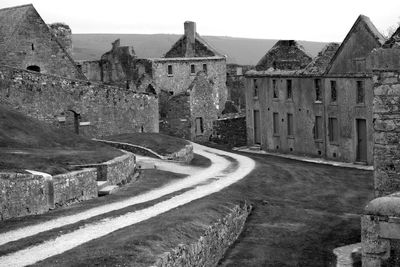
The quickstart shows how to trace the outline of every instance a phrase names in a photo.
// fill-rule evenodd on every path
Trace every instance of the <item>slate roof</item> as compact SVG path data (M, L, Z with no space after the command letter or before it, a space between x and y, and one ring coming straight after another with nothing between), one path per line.
M310 64L308 64L302 73L304 74L313 75L322 75L326 70L331 60L335 54L339 47L339 43L329 43L324 47L312 61Z
M194 57L209 57L218 56L222 57L223 55L218 52L215 48L206 41L196 32L195 41L195 49L194 47L195 53ZM176 58L185 57L186 49L186 45L187 39L185 35L182 35L178 40L164 56L166 58Z
M400 26L399 26L393 35L387 40L383 46L385 48L400 48Z
M305 50L304 47L299 44L294 40L279 40L260 60L257 64L256 67L257 70L267 70L271 68L285 70L303 69L305 67L311 62L312 58Z

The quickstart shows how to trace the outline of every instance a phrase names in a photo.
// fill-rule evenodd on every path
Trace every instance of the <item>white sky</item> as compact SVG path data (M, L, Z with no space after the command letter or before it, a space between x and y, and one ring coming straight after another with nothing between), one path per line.
M314 41L334 41L341 42L357 18L360 13L369 17L378 29L383 32L400 21L400 0L274 0L200 0L196 1L188 0L72 0L65 1L55 0L0 0L0 8L32 3L46 23L59 22L67 23L74 33L171 33L183 34L183 21L190 20L197 22L197 32L201 35L210 35L270 39L290 39Z

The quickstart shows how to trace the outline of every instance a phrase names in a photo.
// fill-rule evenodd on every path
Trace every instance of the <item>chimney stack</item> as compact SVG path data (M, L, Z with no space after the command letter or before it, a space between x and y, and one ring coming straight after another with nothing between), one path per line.
M194 57L195 55L195 49L196 29L196 23L191 21L186 21L184 24L184 32L186 39L186 50L185 57Z

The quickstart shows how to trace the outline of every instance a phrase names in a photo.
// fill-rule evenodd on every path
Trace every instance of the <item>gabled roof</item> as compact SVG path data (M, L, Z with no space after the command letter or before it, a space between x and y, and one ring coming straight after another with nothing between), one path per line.
M271 68L275 69L284 70L295 70L302 69L308 65L311 62L312 58L304 49L303 47L294 40L279 40L260 60L257 64L256 67L257 70L267 70Z
M387 40L383 46L385 48L400 48L400 25L397 29L389 39L390 40Z
M171 47L169 51L165 53L164 58L179 58L188 57L188 55L187 51L188 47L192 47L193 51L193 55L189 57L210 57L217 56L222 57L223 55L219 53L216 49L201 37L196 31L196 24L193 22L185 22L185 34L181 36L175 44ZM189 34L193 34L192 39L194 35L194 44L191 45L187 42L190 42ZM187 32L187 27L189 28L189 32Z
M303 74L316 75L320 75L324 73L330 62L332 58L335 54L338 48L339 48L339 44L337 43L329 43L322 49L309 65L304 69Z
M353 34L354 33L355 33L359 24L363 22L366 27L365 28L372 36L376 43L376 46L380 47L381 46L385 43L385 39L384 37L378 30L371 21L370 18L364 15L359 15L359 16L348 33L338 49L332 58L331 61L326 69L326 73L327 71L328 73L332 66L332 64L341 53L344 48Z

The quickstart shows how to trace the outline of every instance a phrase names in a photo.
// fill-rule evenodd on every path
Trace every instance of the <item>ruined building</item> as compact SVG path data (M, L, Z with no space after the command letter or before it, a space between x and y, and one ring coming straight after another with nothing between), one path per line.
M372 72L367 63L366 59L372 50L379 47L384 43L384 39L367 17L360 15L340 46L334 43L328 44L315 59L311 59L297 42L292 40L279 41L257 64L256 69L246 73L246 104L248 144L260 144L263 150L314 156L347 162L361 162L372 165Z
M158 132L158 100L154 95L127 90L124 81L123 86L117 82L112 86L99 82L89 82L68 53L72 48L70 29L67 25L58 23L49 26L45 23L32 5L25 5L0 10L0 104L5 104L28 115L60 127L69 129L73 132L91 137L99 137L113 134L144 131L149 132ZM122 48L116 43L113 49L117 55L106 53L102 61L112 59L120 62L124 66L131 64L123 60L129 58L118 54L132 54L126 49ZM108 64L104 77L119 79L122 72L118 65Z
M196 141L206 141L210 138L212 130L212 123L221 113L227 99L226 76L226 57L221 55L204 40L196 31L196 23L188 21L184 23L184 34L172 47L165 55L164 58L152 59L154 85L160 97L160 132L180 136L185 136L185 138ZM178 103L182 106L189 106L189 115L185 109L175 108ZM182 100L181 94L187 94L191 96Z
M69 34L64 34L60 40L54 33L61 37L61 31L59 25L48 26L42 19L32 4L20 6L2 9L0 11L0 64L47 74L52 74L73 79L86 79L68 52L70 48L66 49L63 45Z

